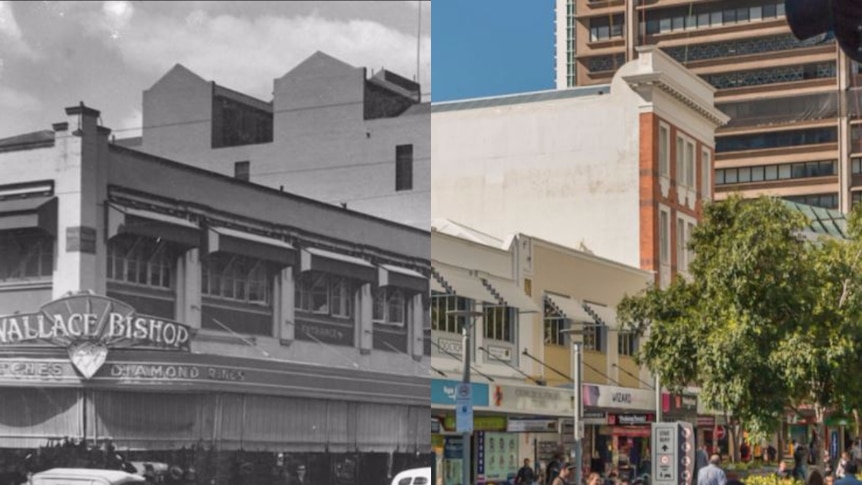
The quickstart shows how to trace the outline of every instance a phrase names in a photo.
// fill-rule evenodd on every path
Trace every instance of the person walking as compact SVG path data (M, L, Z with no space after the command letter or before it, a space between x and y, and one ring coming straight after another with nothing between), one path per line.
M858 466L856 460L849 460L845 465L844 470L845 474L844 478L835 481L833 485L862 485L862 481L855 477L858 472Z
M794 439L793 444L793 451L794 467L792 473L793 478L805 481L807 476L807 466L808 450L806 446L801 443L797 443Z
M836 478L840 479L845 477L846 471L845 469L847 464L850 460L850 454L845 451L842 455L836 468L835 473Z
M551 485L555 479L559 476L562 466L562 456L560 453L556 453L553 458L548 464L546 468L545 477L545 485Z
M515 482L516 485L534 485L536 481L535 471L533 469L530 465L530 460L524 458L523 467L519 469Z
M575 469L576 465L572 463L569 463L561 466L559 473L552 481L550 485L572 485L571 480L574 474L573 470ZM580 485L579 483L574 485Z
M713 454L710 458L709 464L698 472L697 485L727 485L727 479L724 471L719 466L721 459L719 455Z

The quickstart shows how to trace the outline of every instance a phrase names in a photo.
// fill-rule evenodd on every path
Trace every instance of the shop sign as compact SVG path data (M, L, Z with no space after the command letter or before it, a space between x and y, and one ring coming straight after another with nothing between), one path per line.
M89 294L79 294L62 298L43 305L38 313L9 315L0 318L0 347L13 345L46 344L62 347L68 350L70 360L85 379L93 377L106 361L109 348L145 348L165 350L189 351L191 333L188 326L154 317L137 314L131 306L123 302L106 297Z
M558 424L557 420L549 419L531 419L509 418L507 425L507 431L514 433L556 433L557 431Z
M607 423L612 426L617 425L641 425L654 422L654 415L650 414L610 414L608 416Z
M716 424L716 420L714 416L698 416L696 423L698 427L713 428Z
M571 390L524 385L520 386L508 385L494 385L494 406L506 410L530 414L549 415L560 415L569 416L572 412L572 394Z
M462 342L458 340L439 338L438 341L438 345L442 352L452 354L456 356L461 356L462 352Z
M456 406L457 391L460 381L449 380L433 379L431 383L431 396L432 404L438 404ZM472 405L475 407L489 407L489 385L484 383L474 382L471 383L472 389Z
M508 362L512 360L512 349L507 347L493 346L488 345L488 353L496 359L501 360Z
M655 393L649 390L588 384L583 386L583 404L590 407L610 409L655 410Z
M505 431L507 428L507 418L504 416L474 416L473 421L473 429L475 432L482 431ZM455 417L451 415L447 415L444 419L443 425L446 431L456 431L456 421Z
M439 420L439 419L431 417L431 434L439 434L441 431L441 424Z
M451 437L446 437L444 445L444 459L463 459L463 439L460 437L449 436Z
M678 394L662 393L662 406L663 412L671 414L696 414L698 407L697 395L689 393Z

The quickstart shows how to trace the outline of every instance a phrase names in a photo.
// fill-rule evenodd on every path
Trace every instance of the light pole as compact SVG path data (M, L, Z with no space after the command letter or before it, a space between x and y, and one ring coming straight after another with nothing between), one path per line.
M471 357L470 346L470 336L475 318L483 315L483 313L469 310L460 310L456 311L450 311L446 314L457 317L466 317L462 326L462 351L463 355L462 364L462 384L466 385L470 385L470 374L471 368L470 361ZM469 485L471 482L471 473L472 469L471 462L471 444L472 432L468 431L462 434L462 485ZM457 414L457 402L456 404L456 416ZM472 399L472 389L471 391L471 401Z
M572 342L572 367L573 389L574 402L573 419L575 473L574 482L577 485L582 485L583 466L582 451L581 420L583 409L581 363L582 363L581 342L575 341L574 335L583 335L585 330L579 329L567 329L560 332L569 335Z

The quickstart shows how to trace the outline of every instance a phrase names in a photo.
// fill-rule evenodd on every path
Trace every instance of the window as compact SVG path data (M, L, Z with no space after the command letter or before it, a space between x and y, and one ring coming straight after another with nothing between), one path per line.
M585 324L584 327L583 339L584 349L586 350L603 351L602 340L604 326L596 324Z
M270 301L271 286L269 268L264 261L247 257L220 253L216 253L201 259L202 275L202 294L215 298L259 305L268 305Z
M855 157L851 159L851 173L855 175L855 174L859 174L862 173L862 158L856 157Z
M670 135L668 126L661 124L659 128L659 164L660 176L665 177L670 177L669 158L669 151Z
M373 298L373 308L372 317L374 322L382 324L393 325L403 327L406 321L406 303L403 291L399 289L385 287L387 288L376 288Z
M690 247L692 235L693 235L695 226L693 222L688 222L686 228L686 237L685 241L686 247L686 270L688 271L689 267L692 262L694 258L694 250Z
M346 278L319 272L306 272L301 275L296 284L296 306L297 310L323 315L327 315L339 318L350 318L353 314L353 284Z
M456 334L460 334L467 321L467 316L452 315L448 312L472 310L473 305L473 301L459 296L434 293L431 299L431 322L432 330Z
M721 172L721 177L717 178L716 185L756 182L769 182L777 180L832 176L837 175L837 163L834 159L830 161L820 161L780 164L776 165L733 168L723 169L717 172Z
M108 280L155 288L168 289L172 288L172 276L176 254L171 250L166 242L144 237L118 237L109 242L107 248L107 263L106 274Z
M235 174L235 178L245 181L250 181L250 161L241 161L239 162L235 162L234 170Z
M550 303L546 301L544 307L544 343L547 345L564 346L566 343L566 335L562 332L569 328L567 319L553 307Z
M833 143L837 141L837 130L833 127L826 128L814 128L808 129L729 136L718 138L716 144L716 151L723 152L776 148L827 143Z
M514 343L514 308L501 306L483 306L483 318L484 334L485 338L505 342Z
M694 181L695 179L695 166L694 151L695 153L694 143L690 141L686 141L685 150L685 171L686 175L685 179L687 188L694 189L695 185Z
M677 136L676 141L676 182L678 186L682 186L685 182L685 142L681 136Z
M787 196L783 198L793 202L830 209L837 209L838 205L838 195L834 192L829 194L816 194L796 196Z
M711 160L711 153L705 149L702 151L701 168L701 179L702 185L701 187L702 199L711 199L712 188L711 175L713 171Z
M677 218L676 231L677 236L676 240L677 258L677 271L687 271L686 260L686 249L685 221L681 218Z
M52 238L41 235L0 231L0 282L29 279L39 279L50 278L53 272L54 250L54 242Z
M669 252L670 234L669 213L665 210L660 210L660 225L659 229L660 245L660 262L663 266L669 264Z
M412 190L413 186L413 144L409 145L398 145L396 148L396 191L401 191Z
M629 332L620 332L618 335L618 349L619 355L628 356L634 356L638 349L638 343L637 334Z

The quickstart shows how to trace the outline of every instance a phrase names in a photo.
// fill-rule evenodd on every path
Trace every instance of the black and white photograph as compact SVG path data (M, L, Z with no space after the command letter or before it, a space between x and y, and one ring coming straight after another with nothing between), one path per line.
M431 117L431 1L184 2L0 2L0 485L86 483L192 485L375 485L432 483L433 458L430 433Z

